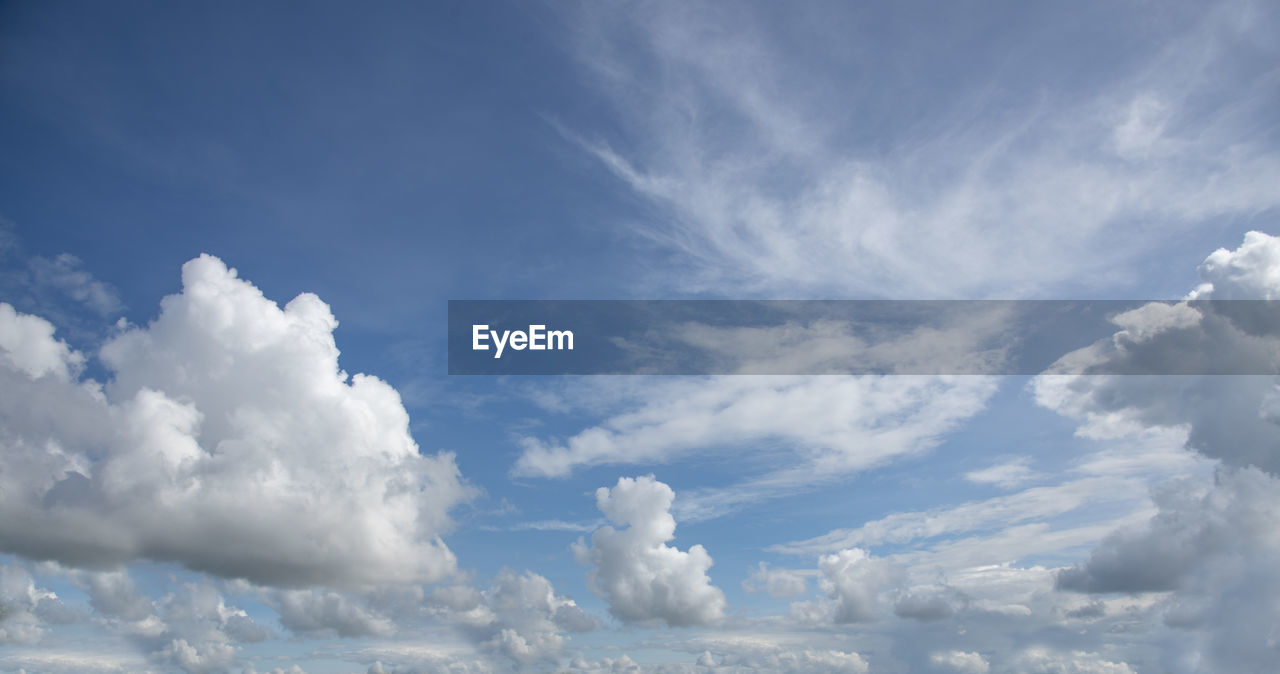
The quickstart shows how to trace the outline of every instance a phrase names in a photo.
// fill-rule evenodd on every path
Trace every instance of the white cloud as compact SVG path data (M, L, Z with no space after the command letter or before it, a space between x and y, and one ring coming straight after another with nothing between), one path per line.
M0 304L0 379L11 393L0 400L0 439L9 469L0 475L0 496L6 516L0 523L0 550L35 558L54 559L66 565L114 565L141 558L174 561L199 571L271 585L428 583L454 572L455 558L438 536L450 527L448 509L469 496L450 454L421 455L408 430L408 417L394 389L375 377L342 373L332 333L337 324L326 305L313 295L303 293L282 309L214 257L202 256L183 265L183 293L164 298L160 314L148 327L127 329L104 345L100 357L113 376L105 385L75 379L81 357L53 338L49 324ZM175 658L186 651L175 644Z
M1280 162L1259 129L1270 123L1269 70L1234 67L1260 58L1246 46L1266 35L1268 23L1241 19L1253 6L1240 1L1209 6L1181 32L1136 41L1126 53L1138 56L1082 87L1046 87L1040 73L1012 77L1007 69L1054 68L1057 63L1003 61L998 84L977 67L944 86L929 86L927 106L881 109L876 105L922 94L908 89L917 53L902 53L891 70L881 60L906 43L868 44L828 28L876 19L815 9L780 15L658 3L609 12L587 8L575 17L578 55L620 114L608 140L570 131L565 134L658 210L634 226L639 234L677 253L671 276L682 289L799 295L866 294L901 297L1024 296L1059 287L1102 286L1115 281L1135 282L1131 261L1148 252L1153 237L1176 238L1217 217L1254 215L1279 205ZM981 43L1003 54L1038 52L1025 42L1043 33L1043 26L1024 24ZM886 145L868 140L877 122L893 132ZM1223 69L1241 76L1224 90ZM806 35L802 50L787 41Z
M987 468L971 471L965 474L965 479L978 484L992 484L1004 488L1011 488L1016 487L1026 482L1037 479L1039 475L1027 465L1030 460L1026 457L1021 457L987 467Z
M1280 472L1280 455L1274 449L1280 436L1280 415L1275 412L1280 393L1274 376L1166 375L1099 375L1071 376L1049 374L1038 377L1033 385L1038 403L1082 422L1080 434L1096 437L1115 437L1160 427L1187 429L1187 446L1205 455L1235 465L1255 465L1274 473ZM1236 302L1145 306L1114 318L1120 329L1112 338L1064 356L1059 363L1077 372L1092 366L1105 366L1108 371L1175 372L1185 363L1212 372L1272 373L1280 359L1280 342L1273 308L1265 304ZM1191 295L1199 300L1280 298L1280 239L1252 231L1236 251L1215 251L1199 268L1204 283Z
M45 634L49 626L74 622L80 618L79 613L63 604L55 592L38 586L27 570L15 565L2 565L0 569L0 644L37 644Z
M94 278L90 273L79 268L81 263L80 259L66 252L51 259L37 256L28 261L33 286L52 288L85 305L98 314L104 316L118 314L124 307L113 287Z
M820 587L834 603L830 608L832 620L838 624L875 621L880 615L881 591L899 582L900 571L884 559L873 557L863 549L853 548L822 556L817 563L823 575L820 579Z
M778 672L784 674L824 674L828 672L848 674L864 674L870 670L868 662L859 653L835 649L813 648L794 643L780 643L761 637L704 637L692 641L690 645L695 645L704 649L695 662L699 667L693 671L726 672Z
M784 569L770 569L767 563L761 561L758 566L742 584L745 590L752 593L766 591L772 598L784 598L802 595L807 590L807 580L805 574L796 570Z
M989 670L989 663L980 653L951 650L953 651L937 652L930 655L930 662L936 666L946 668L964 674L986 674Z
M253 620L244 609L229 604L216 588L204 581L184 583L156 599L141 593L129 572L89 572L70 570L67 576L87 593L96 623L109 632L121 636L163 669L190 672L226 671L229 667L240 662L240 644L262 642L276 637L271 630Z
M0 303L0 363L7 369L20 372L30 379L39 379L46 375L65 382L78 373L83 364L83 356L71 350L64 342L54 339L54 327L48 322L38 317L19 313L8 303Z
M611 614L625 622L660 621L672 626L705 625L723 620L726 604L723 592L712 584L706 572L713 564L711 557L701 545L694 545L686 552L665 544L675 537L676 521L669 511L675 496L671 488L648 475L636 478L621 478L613 489L601 487L596 492L597 505L613 524L626 528L603 527L592 534L590 548L580 539L574 546L574 554L579 563L594 565L587 578L590 589L609 603Z
M4 671L29 672L38 672L50 674L132 674L151 671L146 661L135 655L125 655L114 652L93 651L76 649L57 652L39 651L16 652L0 655L0 666Z
M1011 663L1010 671L1020 674L1136 674L1135 670L1126 663L1107 660L1096 653L1081 651L1062 652L1041 647L1025 649L1015 657Z
M869 546L887 543L907 543L919 540L994 529L1005 530L1016 525L1060 515L1090 505L1144 498L1143 482L1119 476L1109 477L1090 476L1066 481L1057 485L1034 487L1010 494L979 501L921 511L893 513L853 529L836 530L815 538L773 546L775 551L796 554L822 553L850 546Z
M660 463L696 454L723 452L785 455L784 467L724 488L696 490L682 496L675 506L684 519L705 519L748 503L812 488L901 457L923 452L938 444L944 435L981 410L998 386L998 378L971 376L814 377L734 376L661 380L619 384L614 391L591 385L596 399L581 404L599 407L608 398L627 409L561 442L525 437L523 452L512 472L518 475L561 477L578 467L602 464Z
M574 600L556 593L549 579L532 572L519 573L504 567L496 576L488 589L481 591L466 585L439 586L430 593L430 602L444 611L445 615L474 643L486 650L509 658L520 667L531 667L557 661L564 653L569 641L565 634L591 631L600 627L598 621L584 612Z

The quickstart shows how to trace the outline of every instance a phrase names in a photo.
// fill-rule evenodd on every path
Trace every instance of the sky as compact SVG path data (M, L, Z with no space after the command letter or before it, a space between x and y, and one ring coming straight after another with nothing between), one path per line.
M0 672L910 672L1104 674L1272 671L1280 656L1280 394L1275 375L1000 375L448 376L447 301L605 299L1167 300L1112 317L1114 335L1061 358L1068 371L1124 372L1154 362L1211 362L1274 374L1280 346L1273 315L1187 304L1182 300L1280 298L1280 11L1270 2L277 2L0 2Z

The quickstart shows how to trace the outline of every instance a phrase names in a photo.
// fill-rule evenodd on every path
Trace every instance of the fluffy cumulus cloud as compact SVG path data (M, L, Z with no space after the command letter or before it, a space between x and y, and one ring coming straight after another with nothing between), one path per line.
M589 588L608 602L612 614L624 622L659 621L671 626L705 625L719 622L724 616L726 601L723 592L712 584L706 573L714 561L701 545L693 545L686 552L667 545L675 536L676 522L670 511L675 495L669 486L648 475L636 478L621 478L613 489L601 487L596 492L597 505L614 526L606 526L592 533L590 546L580 539L573 547L578 562L594 566L588 575Z
M26 569L16 565L2 565L0 569L0 644L26 644L39 642L50 626L72 623L82 618L79 612L65 605L55 593L38 585Z
M278 614L281 624L296 635L325 638L341 637L386 636L394 632L394 623L389 619L356 600L340 593L316 589L296 590L289 589L274 593L272 604Z
M798 602L792 605L792 615L806 622L832 622L839 624L870 622L880 618L883 590L901 583L901 571L885 559L874 557L864 549L853 548L820 557L817 564L821 573L819 584L829 601L823 602Z
M69 576L88 596L94 622L103 629L120 637L131 644L157 666L167 671L200 672L224 671L240 662L240 644L261 642L275 637L274 632L251 618L244 609L230 604L218 589L206 582L185 582L158 598L152 598L140 590L130 574L123 571L99 572L70 571Z
M438 536L449 528L448 510L470 495L450 454L422 455L408 431L408 416L396 391L377 377L342 372L332 332L337 324L327 305L314 295L302 294L282 308L214 257L202 256L182 266L183 292L164 298L159 316L146 327L125 327L102 347L99 358L111 375L105 384L79 376L85 358L56 339L49 323L0 304L0 385L13 395L0 396L0 447L7 459L0 473L0 550L72 566L114 565L142 558L177 562L196 570L270 585L349 585L435 581L454 571L455 558ZM177 642L173 657L184 659L189 649Z
M557 662L563 655L569 639L565 634L585 632L599 628L599 623L580 608L574 600L556 593L551 583L545 577L529 571L519 573L505 567L497 575L488 589L483 591L465 585L441 586L434 589L429 597L429 602L443 612L476 644L485 650L508 658L518 666L529 667Z

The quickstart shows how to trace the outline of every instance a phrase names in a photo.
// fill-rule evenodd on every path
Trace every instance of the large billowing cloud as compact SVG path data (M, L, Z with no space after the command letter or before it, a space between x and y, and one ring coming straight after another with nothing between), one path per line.
M596 492L597 505L613 524L624 528L604 527L593 533L589 548L581 539L573 548L579 563L594 565L588 576L590 589L609 603L611 614L625 622L660 621L671 626L707 625L723 619L726 603L723 591L712 585L707 572L714 562L702 545L694 545L686 552L665 544L675 537L676 521L669 511L675 495L669 486L648 475L636 478L621 478L613 489L601 487Z
M455 571L455 558L439 537L450 525L448 509L470 496L450 454L422 455L408 431L408 416L396 391L377 377L342 372L332 333L338 322L315 295L302 294L281 308L216 258L203 255L182 266L183 292L164 298L159 316L146 327L126 327L104 345L99 357L111 375L105 385L79 376L85 358L55 339L49 323L0 304L0 428L0 509L0 550L71 566L108 567L143 558L178 562L192 569L263 584L344 586L435 581Z
M1278 653L1274 637L1280 630L1280 570L1280 480L1255 468L1222 470L1209 488L1187 482L1169 484L1155 494L1159 511L1145 527L1118 531L1106 539L1083 564L1058 572L1057 585L1059 589L1096 593L1171 592L1158 606L1166 625L1187 633L1179 635L1169 652L1193 652L1215 671L1263 672L1274 665Z
M1211 487L1204 487L1191 480L1171 482L1155 491L1156 514L1143 526L1122 528L1103 540L1085 562L1057 573L1058 589L1097 594L1167 593L1157 606L1166 625L1181 632L1168 646L1170 668L1193 671L1268 671L1276 660L1276 604L1280 599L1280 500L1280 405L1275 376L1065 376L1045 375L1034 384L1038 401L1082 422L1080 433L1099 437L1150 434L1152 428L1177 429L1189 448L1222 462ZM1121 330L1110 340L1066 356L1078 363L1118 365L1198 359L1253 371L1273 371L1280 350L1271 306L1255 302L1152 304L1116 318ZM1252 231L1237 250L1218 249L1199 267L1203 282L1190 297L1197 300L1270 300L1280 297L1280 239Z
M1199 363L1214 372L1274 372L1280 360L1280 340L1275 309L1270 302L1214 302L1205 300L1271 300L1280 296L1280 238L1251 231L1237 250L1218 249L1199 267L1203 283L1191 296L1198 303L1169 305L1150 304L1114 318L1121 330L1111 339L1063 357L1062 362L1074 371L1086 371L1091 366L1105 366L1110 372L1166 370L1175 372L1180 363ZM1188 447L1232 465L1256 465L1274 474L1280 473L1280 390L1273 376L1111 375L1079 376L1043 375L1034 382L1039 403L1083 421L1082 433L1097 436L1115 436L1152 427L1181 427L1186 429Z

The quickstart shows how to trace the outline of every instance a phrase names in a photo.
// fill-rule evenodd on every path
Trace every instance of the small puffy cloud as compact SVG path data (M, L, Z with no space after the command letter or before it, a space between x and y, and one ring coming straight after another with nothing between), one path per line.
M785 569L770 569L767 563L760 562L757 569L753 571L749 578L742 582L743 589L752 593L766 591L772 598L783 598L803 595L807 588L807 579L801 572Z
M614 525L626 528L603 527L592 534L590 548L580 539L574 546L575 557L580 563L594 566L587 576L590 589L609 603L611 614L625 622L660 621L672 626L704 625L721 621L727 603L722 591L712 585L707 573L713 561L702 545L694 545L686 552L665 544L674 538L676 523L669 510L675 495L669 486L648 475L636 478L621 478L613 489L601 487L596 493L597 506Z
M936 667L965 674L986 674L989 670L989 663L980 653L954 650L942 652L935 652L930 655L930 662Z
M142 558L176 562L198 571L270 585L354 585L434 582L455 571L455 558L439 537L450 527L449 508L471 496L450 454L422 455L409 433L408 416L396 391L377 377L342 372L332 333L338 322L316 296L303 293L282 308L214 257L202 256L183 265L183 292L164 298L159 316L146 327L130 327L104 344L99 357L111 375L105 385L77 378L83 357L55 339L49 323L0 304L0 385L14 394L0 397L0 445L8 469L0 474L0 550L72 566L111 566ZM172 651L179 659L187 649L176 643Z

